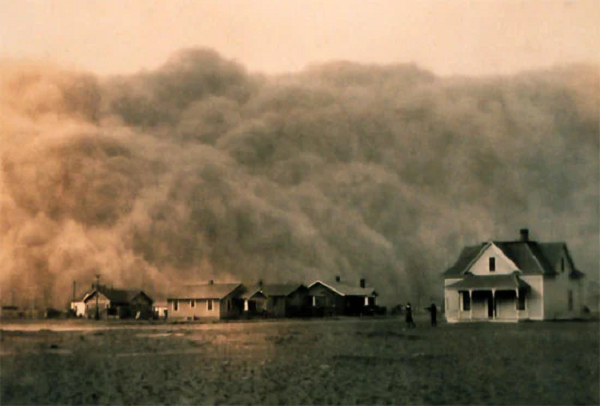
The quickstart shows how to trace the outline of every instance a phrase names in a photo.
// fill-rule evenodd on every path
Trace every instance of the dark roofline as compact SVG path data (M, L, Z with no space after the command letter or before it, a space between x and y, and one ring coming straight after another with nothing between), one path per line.
M374 287L370 286L366 286L363 288L357 287L364 290L366 292L363 294L358 294L348 293L343 290L344 287L350 288L354 288L353 286L345 285L339 286L339 289L331 284L333 283L329 283L319 280L317 280L307 286L308 289L317 284L320 284L340 296L346 297L350 297L379 296Z
M566 256L572 269L576 270L576 272L571 272L573 278L578 278L583 276L582 272L576 269L574 262L567 244L564 242L552 242L544 243L533 240L523 241L519 240L503 241L496 241L492 240L478 245L466 246L462 249L458 257L452 266L446 269L443 274L444 279L454 279L464 277L465 273L482 254L486 250L490 244L494 244L509 259L514 262L525 275L557 275L556 264L552 264L546 252L550 246L554 245L558 246L566 252ZM504 250L502 246L525 246L529 251L533 259L539 266L540 270L530 269L523 269L523 264Z
M179 288L186 289L192 289L195 287L201 288L206 287L210 287L229 286L230 288L226 293L216 296L213 294L208 294L198 295L194 292L188 296L190 292L186 291L181 294L178 292L170 292L167 296L167 301L180 300L222 300L233 293L241 294L237 292L240 287L244 287L243 283L210 283L208 284L198 284L184 285Z

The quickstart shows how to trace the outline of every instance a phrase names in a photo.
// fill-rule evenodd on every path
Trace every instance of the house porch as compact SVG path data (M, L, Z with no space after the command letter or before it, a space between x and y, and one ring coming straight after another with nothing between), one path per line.
M481 290L459 291L460 301L460 308L458 314L459 321L481 321L504 322L514 322L529 318L527 303L527 291L523 289L507 290L501 290L492 289L488 290Z
M532 288L515 273L506 275L482 276L467 275L463 280L446 287L450 291L454 291L458 296L458 309L455 309L455 321L516 321L529 318L529 314L527 302Z

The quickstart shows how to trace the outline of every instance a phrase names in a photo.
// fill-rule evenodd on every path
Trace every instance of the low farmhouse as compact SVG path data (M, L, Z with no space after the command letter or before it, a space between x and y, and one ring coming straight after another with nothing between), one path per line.
M94 284L91 290L85 293L82 298L71 303L71 307L75 312L78 317L86 317L91 318L96 317L96 313L100 318L129 318L131 317L147 319L152 317L152 299L141 290L132 290L116 289L101 285Z
M240 296L243 292L243 285L239 283L229 284L215 284L212 280L208 284L188 285L177 288L170 292L167 297L168 317L175 319L223 319L237 317L241 315L242 311Z
M269 284L264 287L263 291L267 296L267 313L274 317L293 317L306 316L310 314L310 300L308 296L308 288L302 284Z
M12 319L22 318L23 316L23 312L20 312L18 307L17 306L9 305L4 305L0 307L0 318L1 320Z
M241 297L244 302L244 313L250 316L259 315L270 317L291 317L304 316L310 314L310 304L308 296L308 288L301 284L264 284L260 283L248 287Z
M528 229L521 229L519 240L506 242L492 241L464 248L454 265L444 273L445 301L446 317L448 322L476 321L501 321L540 320L578 317L583 307L583 273L577 270L565 242L543 243L530 240Z
M361 279L359 284L355 285L346 284L342 282L339 276L336 276L335 282L330 282L316 281L308 286L308 294L311 301L313 315L324 316L345 315L349 316L367 314L372 314L376 305L376 299L378 295L374 288L366 286L366 279Z

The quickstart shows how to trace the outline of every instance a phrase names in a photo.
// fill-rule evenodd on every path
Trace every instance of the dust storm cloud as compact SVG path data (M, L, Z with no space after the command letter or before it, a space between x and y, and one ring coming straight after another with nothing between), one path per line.
M4 61L0 64L0 238L0 281L3 303L63 306L70 298L72 281L87 285L96 273L113 285L142 287L155 294L166 293L170 284L205 279L285 282L332 278L336 274L352 282L364 277L381 292L384 304L441 297L441 272L454 261L462 246L493 238L515 239L519 228L529 226L535 239L568 241L578 268L595 279L598 273L599 203L599 78L597 66L570 66L498 77L438 77L413 65L372 66L341 62L313 66L295 75L266 76L249 72L211 50L193 49L177 52L159 69L127 76L103 77L32 63Z

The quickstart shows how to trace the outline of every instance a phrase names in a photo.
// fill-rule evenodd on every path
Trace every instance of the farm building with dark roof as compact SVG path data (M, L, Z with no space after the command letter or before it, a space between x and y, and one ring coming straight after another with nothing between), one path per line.
M131 317L142 318L152 318L152 306L153 300L147 294L140 290L135 290L115 289L104 285L94 284L91 290L87 291L80 300L72 302L71 308L76 311L77 316L95 317L96 313L100 318L127 318Z

